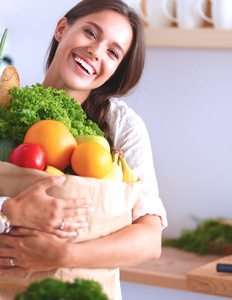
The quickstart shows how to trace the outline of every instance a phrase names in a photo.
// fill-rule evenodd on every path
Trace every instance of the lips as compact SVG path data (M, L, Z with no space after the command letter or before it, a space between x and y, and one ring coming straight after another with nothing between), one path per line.
M96 71L92 65L91 65L80 57L78 56L74 56L74 59L75 61L82 69L83 70L89 75L95 75L96 73Z

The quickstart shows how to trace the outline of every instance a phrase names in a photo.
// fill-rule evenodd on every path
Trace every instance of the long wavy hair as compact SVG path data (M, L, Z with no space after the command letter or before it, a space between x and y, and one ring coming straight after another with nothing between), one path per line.
M69 24L72 25L76 20L92 13L107 10L112 10L126 17L130 24L133 31L133 37L130 49L128 51L115 72L102 86L92 90L87 98L82 105L82 107L88 117L99 125L100 129L105 133L105 137L108 138L108 133L109 129L106 120L110 105L109 99L112 97L120 97L124 96L136 86L141 77L144 66L145 58L145 47L143 26L140 19L133 9L131 8L121 0L83 0L66 13L65 17L67 18ZM48 69L55 55L58 45L58 43L53 36L50 46L46 66Z

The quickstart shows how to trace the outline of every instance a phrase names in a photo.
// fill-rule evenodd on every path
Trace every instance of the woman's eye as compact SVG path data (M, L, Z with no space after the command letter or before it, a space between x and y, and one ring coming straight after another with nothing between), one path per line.
M117 60L118 58L118 53L115 51L111 49L108 50L111 55L113 55Z
M88 29L83 30L90 36L93 38L96 38L96 35L92 30Z

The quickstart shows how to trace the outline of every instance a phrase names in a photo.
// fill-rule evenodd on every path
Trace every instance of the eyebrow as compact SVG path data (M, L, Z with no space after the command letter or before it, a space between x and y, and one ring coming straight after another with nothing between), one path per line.
M86 23L89 24L93 26L102 34L103 34L103 30L102 27L97 24L97 23L89 21L89 22ZM117 47L118 48L121 53L122 51L122 55L124 55L125 51L124 50L121 46L120 44L115 41L113 41L113 45Z

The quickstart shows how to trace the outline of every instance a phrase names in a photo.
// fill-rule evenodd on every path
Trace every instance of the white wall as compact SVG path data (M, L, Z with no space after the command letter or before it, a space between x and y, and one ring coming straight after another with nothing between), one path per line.
M231 206L232 186L231 182L232 162L232 120L231 116L232 108L232 51L167 49L148 49L145 71L140 84L133 95L127 101L144 120L148 128L153 148L154 160L161 196L168 213L169 227L163 231L164 236L178 236L182 228L189 227L195 227L192 217L206 218L219 216L231 218ZM0 21L0 33L7 27L9 30L6 45L5 53L11 56L20 75L22 86L29 85L43 80L45 55L57 21L68 10L79 1L73 0L25 1L11 0L5 1L1 0Z
M9 55L13 57L15 66L20 74L21 80L21 86L30 85L43 80L44 76L44 64L47 51L49 45L57 22L69 9L80 1L74 0L48 0L50 1L42 0L24 0L20 1L16 0L10 0L6 1L0 0L1 7L0 12L0 33L1 35L6 28L8 28L8 34L6 42L6 50L5 54Z
M219 217L217 216L231 218L231 212L232 182L231 178L232 166L232 120L231 116L232 108L232 51L200 50L148 49L146 69L140 85L130 102L138 113L144 118L150 133L156 170L161 196L168 212L169 226L164 232L164 236L178 236L182 228L187 227L191 228L196 226L192 219L192 215L201 218Z

